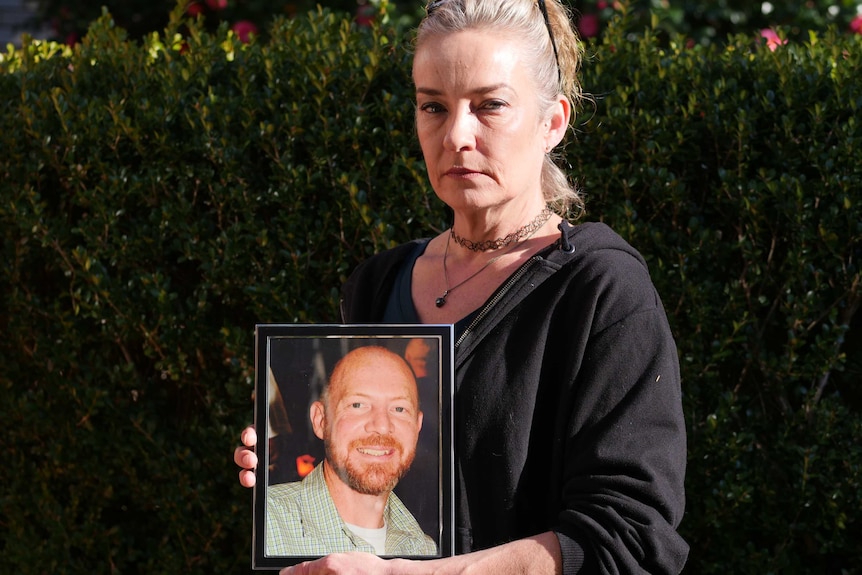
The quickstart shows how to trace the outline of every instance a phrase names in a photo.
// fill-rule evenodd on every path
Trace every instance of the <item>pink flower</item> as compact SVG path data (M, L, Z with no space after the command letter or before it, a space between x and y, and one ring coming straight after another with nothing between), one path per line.
M766 40L767 45L771 51L775 51L778 46L786 44L788 40L783 40L779 37L777 33L771 29L762 29L760 32L760 36Z
M228 4L228 0L206 0L207 5L214 11L219 11L227 8Z
M604 0L599 0L597 3L597 9L600 10L604 10L607 6L608 5L606 1Z
M588 38L597 36L599 32L599 25L600 25L598 16L594 14L584 14L580 19L578 26L580 34L583 38Z
M858 34L862 34L862 13L853 19L850 24L850 30L854 33Z
M187 8L187 12L189 16L195 17L203 13L204 9L204 5L200 2L195 1L190 4Z
M356 14L355 20L358 25L366 27L371 26L374 20L374 7L368 4L358 6Z
M258 32L258 28L253 22L246 20L240 20L232 25L231 30L237 35L241 42L248 43L251 35L256 35Z

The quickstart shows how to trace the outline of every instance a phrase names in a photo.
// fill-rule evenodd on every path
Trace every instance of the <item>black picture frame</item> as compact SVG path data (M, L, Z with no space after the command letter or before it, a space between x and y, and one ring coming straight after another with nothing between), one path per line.
M452 404L454 367L453 326L447 325L258 324L255 328L255 425L259 439L255 449L258 456L253 502L252 568L256 570L278 569L321 556L338 549L310 553L302 550L273 552L276 543L267 542L267 496L273 486L284 484L297 486L324 457L323 442L314 434L310 421L310 409L339 359L357 347L380 346L399 354L410 364L416 379L423 421L412 465L393 491L436 546L436 554L383 556L425 559L452 556L454 548L454 470L452 434ZM427 353L423 365L416 352Z

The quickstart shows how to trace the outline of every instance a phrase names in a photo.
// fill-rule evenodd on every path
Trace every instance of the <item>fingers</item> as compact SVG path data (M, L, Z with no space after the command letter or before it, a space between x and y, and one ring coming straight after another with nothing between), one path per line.
M258 462L256 454L251 449L257 444L257 436L254 427L250 426L242 430L240 438L243 445L235 449L234 460L237 465L246 469L254 469Z
M257 442L257 437L256 432L253 426L249 426L243 430L240 437L243 444L248 447L254 447Z
M234 460L237 465L243 468L239 473L240 484L246 487L253 487L256 482L254 470L258 463L258 459L255 453L246 447L236 447L234 455Z
M237 465L245 469L253 470L258 465L258 459L256 454L250 449L246 447L236 447L234 455L234 460Z
M278 575L380 575L393 571L387 569L388 563L374 554L358 552L349 552L345 553L333 553L316 560L303 562L281 570Z
M279 573L279 575L308 575L314 572L314 566L316 562L307 561L282 569Z
M252 449L257 443L257 436L254 428L251 426L243 430L240 437L243 446L235 448L234 457L234 461L239 467L243 468L239 473L240 484L246 487L253 487L256 482L254 470L258 464L258 460L257 456Z
M255 486L256 480L254 471L248 469L244 469L239 472L239 476L240 484L245 487L250 488Z

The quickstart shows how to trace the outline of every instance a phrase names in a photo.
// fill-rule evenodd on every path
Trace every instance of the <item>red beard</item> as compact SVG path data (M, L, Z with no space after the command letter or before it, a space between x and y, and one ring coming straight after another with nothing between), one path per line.
M339 460L327 441L326 446L327 460L333 469L343 481L355 491L363 494L374 495L381 495L390 492L409 469L415 456L415 449L405 453L402 445L391 436L376 436L351 442L348 448L346 461ZM393 450L395 457L387 462L358 464L351 459L351 455L361 448Z

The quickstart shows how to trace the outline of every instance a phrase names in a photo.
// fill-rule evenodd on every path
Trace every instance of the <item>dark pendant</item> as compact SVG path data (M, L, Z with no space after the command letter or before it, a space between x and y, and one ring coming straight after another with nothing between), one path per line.
M444 296L438 297L435 302L436 306L439 308L444 306L446 302L445 295Z

